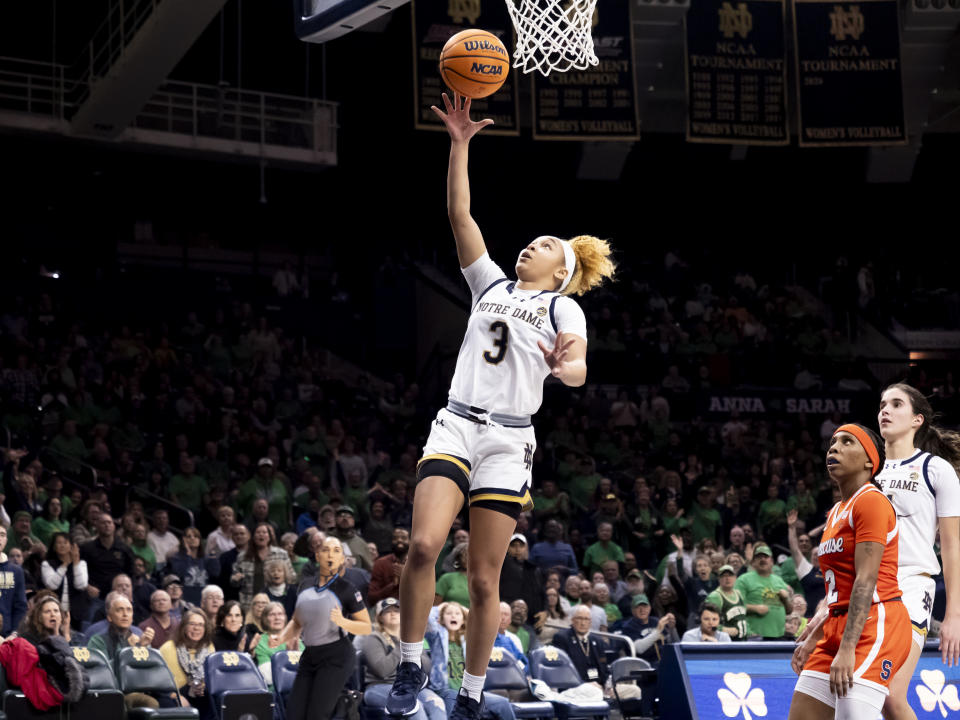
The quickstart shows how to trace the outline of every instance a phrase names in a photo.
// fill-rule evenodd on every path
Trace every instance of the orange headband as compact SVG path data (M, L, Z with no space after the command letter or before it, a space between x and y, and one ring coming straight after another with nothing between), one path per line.
M835 431L834 436L840 432L848 432L856 437L864 449L873 466L871 478L880 470L879 465L879 453L873 441L860 425L850 423L842 425Z

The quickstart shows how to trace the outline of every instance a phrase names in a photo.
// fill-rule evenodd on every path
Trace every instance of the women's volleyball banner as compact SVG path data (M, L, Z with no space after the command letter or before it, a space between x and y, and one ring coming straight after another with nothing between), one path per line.
M789 143L785 102L786 70L784 31L784 0L698 0L692 3L686 17L687 140L691 142L767 145L785 145Z
M794 0L799 129L800 146L837 146L903 144L907 142L901 74L898 4L895 0L864 0L852 3L838 3L834 0Z
M538 140L636 141L640 136L634 62L633 37L629 2L598 3L594 16L593 35L595 52L600 63L585 70L572 69L565 72L551 72L547 77L532 71L533 137Z
M513 26L503 0L446 0L440 2L434 1L411 2L411 20L413 36L414 98L415 128L445 131L445 127L430 108L433 104L443 109L441 93L446 91L452 100L452 93L443 82L438 67L442 48L451 36L465 29L478 28L493 33L510 49L513 45ZM512 68L502 87L490 97L472 100L471 115L475 118L492 118L496 124L482 131L484 135L519 135L517 73Z

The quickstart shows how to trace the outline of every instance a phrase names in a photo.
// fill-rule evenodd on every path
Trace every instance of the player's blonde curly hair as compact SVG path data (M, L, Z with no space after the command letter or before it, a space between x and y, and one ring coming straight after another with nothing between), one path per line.
M604 280L613 278L617 267L611 256L612 251L608 241L589 235L581 235L570 239L569 242L576 256L576 267L571 281L563 291L563 295L582 295L603 283Z

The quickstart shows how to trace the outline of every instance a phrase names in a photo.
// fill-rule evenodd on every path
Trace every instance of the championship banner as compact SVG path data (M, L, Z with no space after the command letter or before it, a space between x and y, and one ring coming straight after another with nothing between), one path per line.
M784 32L784 0L693 0L686 17L687 138L689 142L765 145L785 145L790 143L785 103L786 67Z
M804 146L845 146L903 144L907 142L901 75L898 3L894 0L865 0L853 3L838 3L834 0L794 0L799 130L799 145Z
M634 141L640 138L634 62L633 37L630 15L630 3L626 0L615 0L608 3L599 3L594 15L593 36L595 52L600 63L583 71L574 69L564 72L551 72L547 77L533 71L533 136L535 140Z
M443 109L441 93L446 92L453 100L453 93L444 84L438 69L441 50L451 36L465 29L478 27L497 35L507 47L511 46L513 30L507 9L502 0L430 0L426 2L411 2L411 20L413 37L415 129L445 131L444 125L430 108L432 104ZM475 118L492 118L495 124L484 131L483 135L506 135L515 136L519 134L517 73L511 70L501 88L491 96L472 100L471 114Z

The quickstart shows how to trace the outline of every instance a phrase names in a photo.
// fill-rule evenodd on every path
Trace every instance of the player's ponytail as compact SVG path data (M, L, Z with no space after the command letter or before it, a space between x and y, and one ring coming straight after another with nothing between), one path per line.
M960 474L960 433L945 429L935 424L934 420L938 419L928 399L917 389L907 383L897 383L889 386L884 390L897 389L903 392L909 398L913 414L923 416L923 423L916 432L914 438L914 445L921 450L944 459Z
M606 279L613 278L616 268L616 264L611 258L611 247L607 241L590 235L580 235L569 240L570 245L574 251L576 258L576 266L570 282L562 293L566 295L582 295L601 284Z

